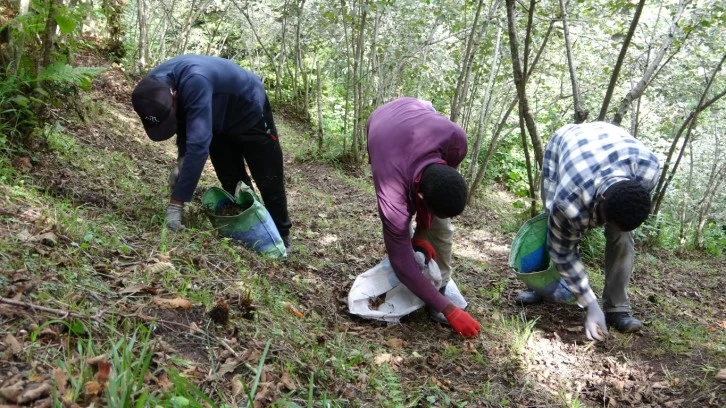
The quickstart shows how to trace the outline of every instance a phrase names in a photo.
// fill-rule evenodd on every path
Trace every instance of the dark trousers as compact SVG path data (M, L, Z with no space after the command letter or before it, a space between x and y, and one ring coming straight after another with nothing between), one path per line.
M265 110L264 118L258 125L241 135L235 136L220 136L214 137L210 146L210 158L223 189L233 194L239 181L244 181L248 186L253 187L245 166L245 161L249 168L251 175L259 189L261 197L279 232L282 237L287 237L292 224L288 214L283 168L283 157L275 126L268 105Z

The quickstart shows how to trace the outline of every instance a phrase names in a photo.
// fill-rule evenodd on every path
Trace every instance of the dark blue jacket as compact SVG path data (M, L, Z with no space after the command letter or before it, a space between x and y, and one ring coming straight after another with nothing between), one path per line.
M183 202L189 202L197 185L208 156L212 137L237 137L244 141L244 133L263 119L263 108L267 97L260 78L255 74L243 69L232 61L216 57L196 55L182 55L166 61L150 71L149 75L165 80L177 93L177 143L180 155L185 157L172 197ZM249 135L250 140L260 136Z

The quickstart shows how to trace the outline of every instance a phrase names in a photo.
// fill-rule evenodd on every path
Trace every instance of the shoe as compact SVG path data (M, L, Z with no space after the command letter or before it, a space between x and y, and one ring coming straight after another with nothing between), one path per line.
M293 251L289 235L287 236L282 237L282 240L285 247L286 253L288 255L290 255Z
M540 303L543 301L543 297L530 289L526 289L526 290L519 292L515 300L518 304L523 305L532 305Z
M632 333L638 331L642 328L642 322L639 320L631 316L630 312L609 312L605 314L606 320L606 324L610 327L614 328L618 331L622 333Z

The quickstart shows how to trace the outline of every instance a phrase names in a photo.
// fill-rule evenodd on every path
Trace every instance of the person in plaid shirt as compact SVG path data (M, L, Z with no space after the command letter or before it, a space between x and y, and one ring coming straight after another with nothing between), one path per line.
M542 171L541 195L548 218L548 251L551 259L575 296L579 305L587 309L585 328L587 338L601 340L608 334L607 327L612 327L621 332L633 332L642 328L642 323L632 316L627 289L633 268L634 250L634 239L632 231L643 223L650 213L651 195L659 176L659 162L655 154L621 128L604 122L569 124L557 130L546 146ZM605 283L603 293L603 308L601 309L591 288L577 247L585 231L603 225L605 229ZM518 295L518 302L525 304L539 303L543 298L529 290Z

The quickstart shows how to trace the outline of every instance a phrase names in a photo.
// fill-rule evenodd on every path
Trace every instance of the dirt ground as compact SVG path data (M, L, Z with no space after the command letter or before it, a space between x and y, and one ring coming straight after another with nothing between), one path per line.
M715 279L705 279L706 270L683 267L682 256L663 251L652 251L647 254L668 266L656 274L646 269L649 263L639 262L633 281L632 301L646 328L639 334L615 337L603 343L587 342L581 329L583 312L575 306L545 304L523 308L512 301L523 285L513 275L507 263L512 234L500 232L505 207L510 207L505 194L492 194L492 198L468 208L463 216L456 218L455 277L459 286L466 287L471 312L485 327L484 333L493 333L498 322L524 313L529 320L536 319L535 330L520 364L513 364L504 339L483 336L467 341L454 336L448 328L431 322L423 309L406 318L402 325L390 326L364 321L348 314L345 302L353 277L376 264L385 256L380 236L375 197L327 165L295 159L286 152L286 176L291 216L294 222L293 243L301 255L293 255L284 268L265 266L271 284L287 282L286 268L324 284L327 289L294 294L301 308L325 316L326 330L317 334L321 342L328 341L334 332L343 332L374 344L386 343L391 338L400 339L402 347L427 357L414 364L403 364L395 367L404 384L419 384L422 377L431 377L443 391L462 395L478 389L487 380L504 388L512 406L548 406L535 398L539 394L555 398L565 390L577 390L581 404L588 406L726 406L726 384L710 382L706 388L696 380L704 378L705 359L697 348L686 353L653 353L665 339L657 337L650 324L655 318L694 323L720 334L715 345L723 350L726 300L721 291L726 284L724 273ZM130 209L150 197L139 197L137 201L119 198L119 191L109 190L107 183L77 174L53 156L42 156L32 169L35 178L53 194L72 198L75 204L105 209L133 219L139 215ZM156 183L169 162L162 147L149 144L130 143L106 132L103 124L74 122L65 129L83 142L110 151L123 151L139 162L148 164L137 173L143 182ZM195 321L201 328L206 313L194 308L191 313L151 307L134 313L158 318L162 323L155 335L163 337L190 360L202 363L208 361L198 341L178 334ZM134 115L128 102L132 84L118 69L111 69L96 82L92 98L105 101L129 117ZM468 365L466 355L451 360L443 356L446 344L458 344L491 364ZM343 382L327 384L328 391L354 398L363 396L360 385ZM331 232L327 218L346 218L366 227ZM24 372L24 365L0 362L0 370L7 381L8 374ZM692 297L703 308L696 310L677 307L680 296ZM23 222L23 208L4 208L2 215ZM232 298L235 311L248 313L254 305ZM325 258L325 268L311 271L308 257ZM723 259L704 262L712 270L726 270ZM127 238L137 248L145 246L144 234ZM275 350L277 358L294 355L294 350ZM356 175L360 183L368 183L364 169ZM330 198L324 202L311 196L312 191ZM333 234L336 245L321 245ZM664 302L676 302L667 309L676 312L667 315ZM287 123L284 112L277 112L279 121ZM194 262L209 262L202 254ZM288 122L290 128L297 129L303 126ZM113 276L113 280L122 281L124 276ZM108 264L99 258L98 265Z

